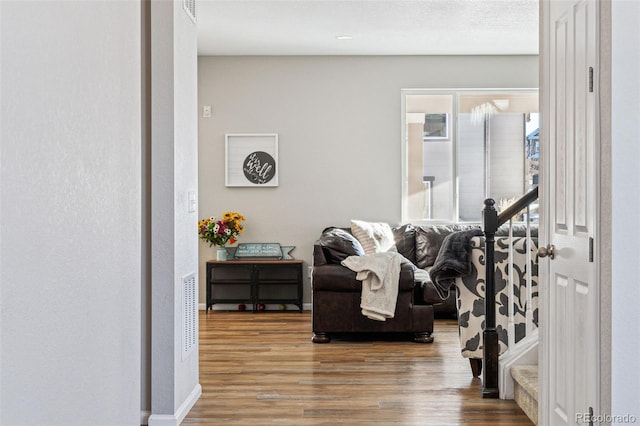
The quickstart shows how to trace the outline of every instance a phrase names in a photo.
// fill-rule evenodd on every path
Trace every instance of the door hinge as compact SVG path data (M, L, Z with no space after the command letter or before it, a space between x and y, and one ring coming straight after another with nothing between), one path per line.
M593 67L589 67L589 92L593 92L594 90L594 82L593 80L594 76L594 72Z
M594 241L593 237L589 237L589 261L591 264L594 260Z

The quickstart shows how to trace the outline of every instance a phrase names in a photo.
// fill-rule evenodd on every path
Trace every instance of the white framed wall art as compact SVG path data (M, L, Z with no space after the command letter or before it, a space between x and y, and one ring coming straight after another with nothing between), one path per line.
M262 134L225 134L225 186L230 187L278 187L278 134L272 133Z

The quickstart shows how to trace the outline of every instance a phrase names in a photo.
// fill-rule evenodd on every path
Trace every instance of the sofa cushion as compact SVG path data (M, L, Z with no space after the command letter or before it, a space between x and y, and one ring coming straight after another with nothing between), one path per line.
M387 223L375 222L367 222L359 220L351 220L351 232L361 244L364 250L365 254L370 254L389 251L396 251L395 244L395 239L391 228Z
M358 240L352 235L343 229L337 228L326 228L323 232L317 243L322 247L328 262L333 263L339 263L348 257L353 255L360 256L366 254Z
M445 237L453 232L476 228L480 229L479 225L455 225L440 225L418 226L415 231L416 247L415 258L417 267L423 269L433 265L436 259Z

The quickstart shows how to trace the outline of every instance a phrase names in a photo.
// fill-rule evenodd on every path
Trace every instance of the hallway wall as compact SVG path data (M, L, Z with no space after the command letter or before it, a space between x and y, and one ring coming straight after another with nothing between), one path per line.
M1 1L0 6L1 101L0 190L0 340L0 425L134 425L140 422L141 355L141 287L141 151L140 2L11 2Z

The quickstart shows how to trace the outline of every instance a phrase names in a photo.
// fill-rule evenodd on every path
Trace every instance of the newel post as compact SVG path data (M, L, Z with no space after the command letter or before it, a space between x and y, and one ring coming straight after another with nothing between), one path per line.
M485 238L485 325L483 333L484 346L483 357L483 381L482 394L483 398L499 398L498 381L498 361L499 351L498 336L496 328L495 301L495 289L494 270L495 266L494 255L495 236L498 226L498 216L495 207L495 200L490 198L485 200L485 206L483 210L483 227Z

